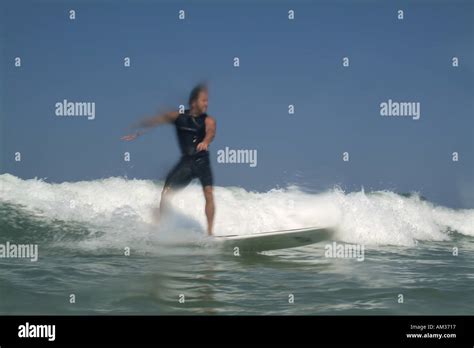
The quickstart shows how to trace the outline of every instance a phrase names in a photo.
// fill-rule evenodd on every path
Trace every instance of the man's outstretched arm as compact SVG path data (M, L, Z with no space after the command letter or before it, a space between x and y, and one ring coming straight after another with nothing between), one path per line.
M170 123L174 122L179 115L179 111L172 111L142 120L138 122L130 127L132 129L140 129L132 134L125 136L121 138L122 140L129 141L134 139L138 136L143 134L152 128L158 126L162 124Z
M161 124L174 122L179 115L179 111L171 111L153 117L142 120L139 122L133 125L132 128L152 128L157 126Z

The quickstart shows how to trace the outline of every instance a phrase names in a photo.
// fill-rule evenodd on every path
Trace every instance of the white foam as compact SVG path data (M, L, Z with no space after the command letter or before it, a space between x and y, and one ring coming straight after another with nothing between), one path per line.
M319 194L302 192L296 185L285 189L274 189L263 193L251 192L235 187L214 187L216 208L215 225L215 234L239 234L315 226L332 227L336 230L336 239L354 243L375 244L413 245L416 240L449 240L448 228L474 237L474 210L458 210L437 206L427 201L420 200L419 196L404 197L390 191L345 193L338 188ZM101 243L124 243L149 238L155 228L154 217L159 204L162 185L148 180L131 180L116 178L69 183L53 184L37 179L23 180L8 174L2 174L0 178L0 201L20 204L32 214L45 218L79 222L95 226L106 234L99 238L84 243L92 248ZM175 231L190 231L202 233L206 230L205 203L201 187L197 184L192 184L184 190L177 193L172 200L174 215L172 222Z

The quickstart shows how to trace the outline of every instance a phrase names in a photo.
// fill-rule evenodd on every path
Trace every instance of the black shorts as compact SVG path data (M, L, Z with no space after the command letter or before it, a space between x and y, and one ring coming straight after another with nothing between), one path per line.
M199 179L203 187L213 185L213 180L212 171L211 171L209 154L197 156L182 156L180 160L169 173L166 178L165 185L172 188L182 188L186 186L195 178Z

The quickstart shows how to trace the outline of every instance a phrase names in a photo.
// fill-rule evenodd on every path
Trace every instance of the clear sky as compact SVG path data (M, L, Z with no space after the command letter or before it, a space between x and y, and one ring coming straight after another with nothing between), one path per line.
M208 80L210 89L208 113L217 120L217 137L210 147L216 186L237 186L259 191L296 184L313 191L322 191L339 184L344 190L389 190L397 192L418 191L430 201L448 206L474 208L474 1L433 1L32 1L1 1L1 55L0 96L2 161L0 173L9 173L25 179L38 177L50 182L89 180L117 176L145 179L163 179L180 154L172 126L159 127L133 142L120 142L128 125L142 118L186 103L191 88L202 80ZM390 100L402 102L420 102L421 119L380 116L380 103ZM96 118L55 116L55 104L64 100L75 102L95 102ZM217 149L257 149L258 165L217 163ZM342 57L350 57L350 68L342 67ZM186 11L186 20L179 20L177 12L182 9ZM397 9L404 9L404 20L397 20ZM295 104L295 115L288 115L288 104ZM131 57L131 67L123 67L124 57ZM131 162L123 162L125 151L131 152ZM459 57L459 68L451 65L453 56ZM349 151L350 162L342 162L342 154ZM14 162L15 151L22 154L22 162ZM22 67L14 67L15 57L21 57ZM70 9L76 10L76 20L69 20ZM289 9L295 10L295 20L288 20ZM233 67L234 57L240 57L240 68ZM459 162L453 162L451 154L459 152Z

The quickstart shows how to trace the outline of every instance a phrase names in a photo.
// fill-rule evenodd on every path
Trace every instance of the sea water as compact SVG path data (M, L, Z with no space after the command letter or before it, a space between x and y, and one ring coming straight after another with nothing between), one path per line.
M308 193L295 186L263 192L252 192L236 187L214 187L216 209L215 234L241 234L316 226L329 227L335 232L330 240L303 247L255 254L238 254L221 248L205 235L206 223L202 190L198 184L192 184L172 198L170 215L158 225L157 216L162 183L145 180L129 180L122 178L55 184L36 179L24 180L5 173L0 178L0 314L201 314L299 315L388 314L474 314L474 209L453 209L436 205L415 194L402 195L388 191L346 193L338 188L319 193ZM349 245L363 250L363 258L327 252L331 248ZM27 252L37 249L36 259ZM14 257L12 246L17 248Z

